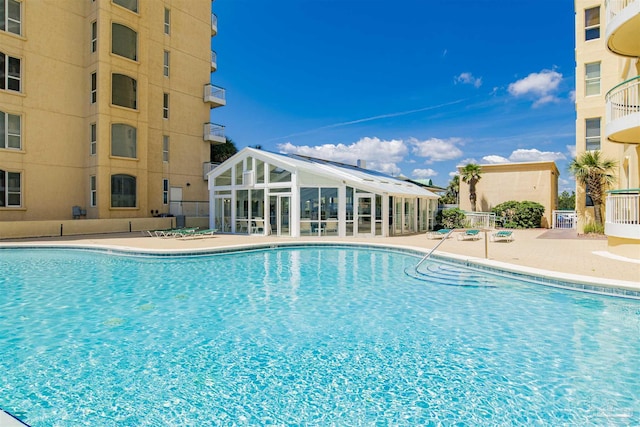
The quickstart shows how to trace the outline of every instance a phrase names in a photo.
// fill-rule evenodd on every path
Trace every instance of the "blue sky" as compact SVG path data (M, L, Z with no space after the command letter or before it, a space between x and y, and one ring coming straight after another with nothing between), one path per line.
M575 81L573 1L565 0L393 0L216 0L212 7L218 18L218 35L212 39L212 49L217 52L218 71L212 74L212 83L226 88L227 106L212 110L211 121L227 126L225 131L239 149L257 145L274 152L297 153L354 164L365 159L368 168L412 178L431 178L436 185L446 186L459 164L554 160L560 171L560 190L576 188L567 171L568 161L573 157L575 144L575 110L573 97Z

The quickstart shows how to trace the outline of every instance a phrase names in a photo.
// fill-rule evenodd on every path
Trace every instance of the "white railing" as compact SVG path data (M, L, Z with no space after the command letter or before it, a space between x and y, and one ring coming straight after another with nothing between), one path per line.
M469 228L495 228L496 218L496 214L489 212L465 212L465 226Z
M613 18L626 8L636 1L640 2L640 0L607 0L605 4L605 8L607 13L607 22L611 22Z
M217 15L216 15L212 13L211 16L211 28L213 33L217 33L218 21Z
M221 125L212 123L204 123L204 137L205 141L211 141L215 142L224 143L226 140L224 132L225 127Z
M209 201L177 201L175 202L170 202L170 207L169 211L174 215L183 215L186 217L209 217Z
M640 239L640 189L631 189L629 190L618 190L609 192L606 202L605 227L605 233L609 236L613 236L634 239Z
M620 84L609 91L606 96L607 112L607 121L608 123L625 117L634 114L640 113L640 76L637 76Z
M216 51L211 51L211 68L213 69L217 69L217 55Z
M203 176L204 180L207 180L207 177L208 173L218 166L220 165L220 163L212 162L204 162L203 165Z
M573 229L577 228L577 214L575 210L553 210L552 227L554 229Z
M222 105L226 104L226 89L210 84L206 84L204 87L204 98L205 102L214 102Z

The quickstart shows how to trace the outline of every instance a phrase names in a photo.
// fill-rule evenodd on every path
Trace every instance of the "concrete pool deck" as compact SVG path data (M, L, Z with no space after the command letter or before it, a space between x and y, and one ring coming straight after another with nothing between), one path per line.
M584 281L599 285L617 286L640 291L640 261L608 254L606 238L577 236L576 231L536 229L514 231L514 241L485 242L485 233L481 232L482 238L477 240L457 240L457 231L439 246L435 254L451 255L457 259L469 260L489 266L565 280ZM0 247L11 245L30 246L36 245L89 246L109 247L128 250L158 252L186 252L282 243L309 243L365 244L408 248L426 252L435 247L441 239L428 239L424 233L405 236L383 238L331 237L303 237L297 238L219 234L196 238L163 238L144 236L140 231L128 233L54 237L1 240ZM487 231L486 239L491 235Z

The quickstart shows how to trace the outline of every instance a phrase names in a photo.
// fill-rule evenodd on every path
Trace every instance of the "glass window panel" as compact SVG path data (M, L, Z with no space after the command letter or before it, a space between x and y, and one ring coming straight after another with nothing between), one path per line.
M7 137L7 148L20 149L21 147L21 127L20 116L17 115L7 114L8 123L7 130L8 130Z
M231 184L231 168L229 168L215 178L214 183L215 186L230 186Z
M269 165L269 183L290 182L291 180L291 173L288 171L278 167L274 165Z
M242 185L243 183L243 165L242 160L235 165L235 184L238 185Z
M6 113L0 112L0 148L6 148L6 134L5 130L6 128L6 123L5 114Z
M168 162L169 160L169 136L165 135L163 137L163 160L164 162Z
M128 175L113 175L111 178L111 207L136 207L136 178Z
M600 24L600 6L588 9L585 10L585 27L589 27Z
M0 53L0 89L6 89L6 55L2 53Z
M138 0L113 0L114 3L130 10L134 12L138 12Z
M7 5L7 31L19 35L21 34L21 6L20 2L13 0L8 0ZM4 16L4 14L1 15Z
M319 218L323 220L332 219L338 219L338 188L321 188L321 218Z
M600 63L591 63L585 65L585 82L586 86L585 89L585 93L587 96L600 94Z
M164 30L165 34L170 34L170 10L166 8L165 7L164 14Z
M7 87L7 89L16 91L20 91L20 71L21 69L20 64L20 60L12 57L8 57Z
M169 72L170 56L170 52L166 51L164 51L163 60L163 72L165 77L169 77Z
M114 23L112 25L112 53L134 60L137 60L137 33L130 28L120 24Z
M306 188L304 187L300 189L300 219L318 219L319 199L319 188Z
M137 133L136 128L125 124L112 124L111 147L111 153L113 156L133 158L136 158L136 147Z
M90 176L90 206L95 207L97 204L97 187L96 176Z
M97 22L95 21L91 23L91 53L96 52L97 48Z
M21 206L21 173L9 172L7 174L7 206Z
M112 103L115 105L136 109L137 105L136 101L137 97L137 84L136 80L128 76L120 74L112 74Z
M601 145L601 118L593 118L591 119L586 119L586 150L599 150Z
M95 123L91 123L93 124L90 124L90 153L91 155L95 155L97 151L97 127Z
M255 174L256 178L256 183L264 184L265 180L264 167L264 163L262 160L256 159L256 167L255 165L256 170Z

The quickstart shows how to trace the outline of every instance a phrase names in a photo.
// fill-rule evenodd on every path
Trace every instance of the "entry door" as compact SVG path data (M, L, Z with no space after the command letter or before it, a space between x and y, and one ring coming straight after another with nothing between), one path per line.
M169 213L175 216L182 215L182 187L170 187L170 206Z
M375 229L373 225L373 204L374 198L372 194L356 194L355 198L356 208L354 214L354 234L361 236L373 236Z
M275 195L270 197L270 223L271 229L270 233L279 236L290 236L290 195Z
M215 226L219 231L229 233L231 232L231 197L220 197L215 199L215 205L214 209L215 215L214 217L215 221Z

